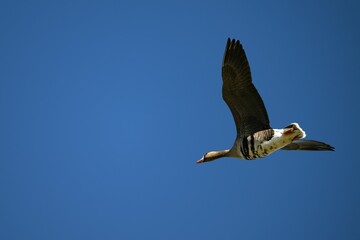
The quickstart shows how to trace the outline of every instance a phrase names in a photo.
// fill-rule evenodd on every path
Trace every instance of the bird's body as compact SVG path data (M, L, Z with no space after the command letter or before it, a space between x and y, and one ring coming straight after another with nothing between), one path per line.
M269 129L260 131L243 138L237 138L234 145L231 149L229 156L233 157L237 157L242 159L251 160L264 157L272 153L277 150L282 148L291 143L293 140L303 138L305 137L305 132L295 123L293 122L294 128L276 129Z
M239 41L232 40L228 39L223 60L222 68L223 88L222 87L223 98L232 112L237 130L237 136L234 144L232 148L227 150L207 152L197 163L201 163L211 161L223 157L232 157L251 160L267 156L275 151L280 149L287 150L334 150L334 148L327 144L322 142L311 140L302 140L306 135L297 123L293 123L282 129L271 129L270 123L265 106L260 96L252 82L249 64L242 46Z

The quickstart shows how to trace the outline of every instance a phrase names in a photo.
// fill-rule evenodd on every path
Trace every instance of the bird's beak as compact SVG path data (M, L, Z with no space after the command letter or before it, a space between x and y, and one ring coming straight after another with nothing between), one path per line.
M202 158L195 163L199 164L204 162L204 157L203 156Z

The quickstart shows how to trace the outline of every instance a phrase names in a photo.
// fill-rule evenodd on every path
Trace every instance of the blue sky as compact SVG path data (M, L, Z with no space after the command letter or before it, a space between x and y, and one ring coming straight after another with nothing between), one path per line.
M0 239L252 239L360 239L360 187L358 147L358 99L360 59L360 4L356 1L215 1L210 2L112 1L13 1L2 3L0 9L0 227ZM321 140L336 146L336 152L301 152L279 151L266 158L254 161L224 159L201 165L194 164L205 152L231 147L235 137L235 128L231 114L221 97L221 60L228 36L242 41L249 60L254 82L264 101L273 127L280 128L297 121L306 132L309 139Z

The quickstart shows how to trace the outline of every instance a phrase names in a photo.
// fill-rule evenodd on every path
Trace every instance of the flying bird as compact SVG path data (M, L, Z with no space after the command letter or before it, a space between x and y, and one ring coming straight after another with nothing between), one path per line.
M265 106L257 90L253 84L249 64L244 49L238 40L228 38L222 64L222 76L223 82L222 91L222 95L232 114L236 125L237 135L235 142L231 149L207 152L197 163L202 163L212 161L222 157L233 157L247 160L251 160L264 157L280 149L285 150L303 150L326 151L334 151L334 147L322 142L313 140L305 140L306 135L298 123L292 123L282 129L274 129L270 127L270 123Z

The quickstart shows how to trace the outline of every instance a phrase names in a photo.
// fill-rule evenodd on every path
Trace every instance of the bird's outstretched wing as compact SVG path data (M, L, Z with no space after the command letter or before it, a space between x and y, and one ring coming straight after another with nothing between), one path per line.
M301 140L296 140L286 146L281 149L284 150L303 150L322 151L334 151L334 147L330 146L330 145L319 141L311 140L307 140L299 139Z
M222 77L223 81L222 94L224 99L231 111L236 125L238 136L243 137L248 136L256 132L270 128L269 120L265 106L258 92L252 82L251 74L249 64L243 48L239 41L234 39L232 40L229 38L226 45L222 66Z

